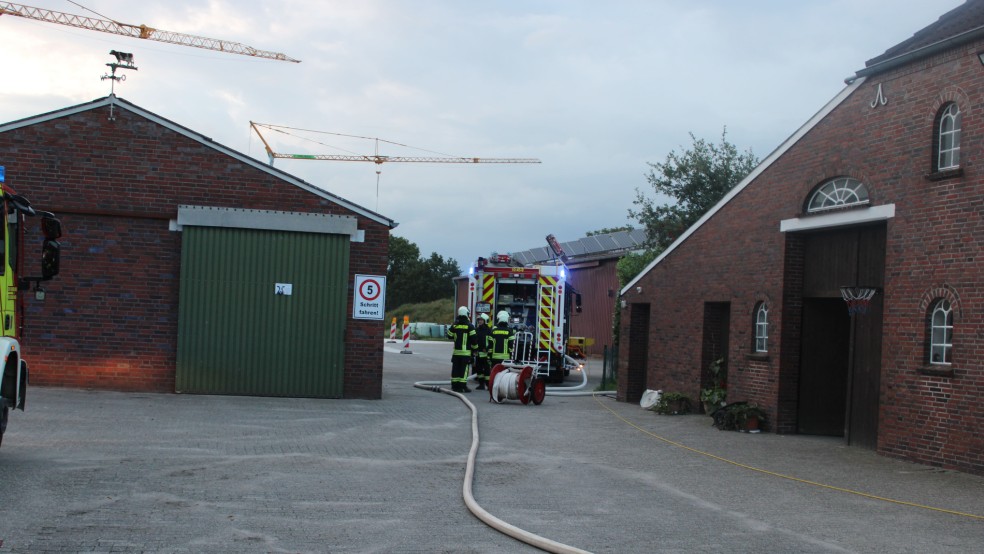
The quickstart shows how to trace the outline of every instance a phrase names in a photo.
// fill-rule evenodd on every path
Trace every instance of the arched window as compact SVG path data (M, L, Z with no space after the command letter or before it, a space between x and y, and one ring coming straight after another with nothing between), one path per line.
M935 303L930 315L930 346L929 359L931 365L949 365L951 361L952 351L953 313L950 300L942 299Z
M828 181L819 187L810 198L807 207L807 212L815 212L857 205L865 205L869 203L868 188L858 180L847 177L840 177Z
M755 315L754 334L755 338L754 351L760 353L768 352L768 306L765 302L761 302L756 306Z
M938 121L936 142L938 146L936 154L937 162L936 171L959 168L960 158L961 114L956 103L949 103L941 109Z

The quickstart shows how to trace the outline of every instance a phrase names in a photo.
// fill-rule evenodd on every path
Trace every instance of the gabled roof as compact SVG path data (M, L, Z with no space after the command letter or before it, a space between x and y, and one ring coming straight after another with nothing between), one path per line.
M984 37L984 0L966 0L965 3L940 16L937 21L918 31L910 38L888 49L882 54L867 61L864 69L857 72L856 76L866 76L882 72L917 59L932 55L946 49Z
M85 103L18 120L0 125L0 133L45 122L112 105L117 109L124 109L156 123L166 128L211 148L244 164L269 174L313 194L321 197L367 218L392 228L398 226L397 222L352 202L328 192L290 174L263 163L249 156L215 142L210 138L113 95L110 96Z
M968 42L984 37L984 0L967 0L963 4L941 16L937 21L914 34L911 38L889 49L883 54L868 61L865 68L846 80L848 86L842 91L764 160L746 177L634 278L619 292L622 296L651 270L768 168L862 84L867 77Z
M569 258L569 263L615 258L623 255L628 252L642 248L646 239L646 232L642 229L633 229L589 236L572 241L560 243L561 248ZM511 254L512 259L524 264L533 264L551 260L556 257L551 249L544 247L536 248Z
M637 275L621 289L620 295L624 295L628 291L651 270L682 244L704 224L721 210L735 197L750 184L828 115L842 102L847 98L866 80L862 77L853 81L792 135L770 154L747 176L733 188L713 207L671 244Z

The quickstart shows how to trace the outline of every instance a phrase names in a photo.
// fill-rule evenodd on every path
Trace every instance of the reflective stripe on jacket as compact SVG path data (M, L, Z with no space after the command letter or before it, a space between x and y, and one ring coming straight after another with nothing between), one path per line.
M454 348L452 354L454 356L471 356L472 352L477 346L476 331L473 325L467 321L456 323L449 328L445 337L454 341Z
M480 357L488 357L492 345L491 340L491 331L488 325L482 325L476 328L476 335L478 348L476 354Z
M505 325L500 326L498 325L491 331L491 338L492 342L491 349L492 349L491 356L493 360L505 360L510 358L509 351L509 343L513 340L514 331Z

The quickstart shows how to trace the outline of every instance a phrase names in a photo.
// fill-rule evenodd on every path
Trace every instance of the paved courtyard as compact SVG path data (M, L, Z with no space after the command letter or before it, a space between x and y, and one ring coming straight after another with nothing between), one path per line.
M382 401L297 399L120 393L35 387L29 391L27 412L13 412L0 454L0 552L538 552L486 526L465 508L461 488L470 440L470 410L456 398L411 387L418 380L448 379L450 351L446 343L413 343L413 354L400 354L397 345L387 344ZM477 501L492 514L526 530L587 551L616 553L751 552L980 552L984 541L984 478L905 463L846 446L837 438L722 432L711 427L708 416L660 416L608 398L549 396L541 406L487 403L487 395L466 395L478 407L481 442L473 492ZM600 374L598 363L591 363L591 376Z

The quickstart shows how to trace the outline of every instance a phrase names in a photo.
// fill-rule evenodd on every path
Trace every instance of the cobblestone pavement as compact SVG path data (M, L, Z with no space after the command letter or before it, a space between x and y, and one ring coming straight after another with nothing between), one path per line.
M386 345L383 400L330 400L121 393L35 387L29 392L27 412L13 412L0 454L0 552L538 552L482 524L466 510L460 493L470 439L470 412L457 398L412 388L413 381L449 378L450 350L444 343L414 343L410 355ZM482 441L473 495L488 512L527 530L592 552L979 552L984 541L984 478L886 459L831 438L719 432L706 416L661 416L606 398L548 397L541 406L487 403L487 396L473 393L467 397L478 406Z

